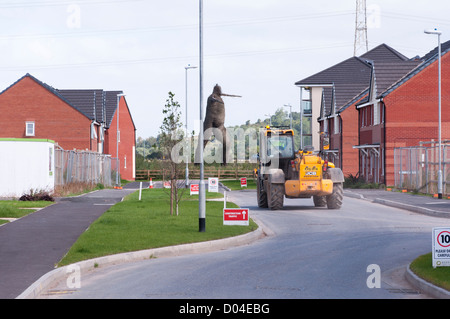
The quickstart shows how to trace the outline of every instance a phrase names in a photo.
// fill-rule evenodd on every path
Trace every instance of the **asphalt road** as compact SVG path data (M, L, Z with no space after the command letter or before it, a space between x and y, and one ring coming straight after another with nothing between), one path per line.
M272 235L249 245L214 252L167 258L160 258L113 266L96 270L82 276L80 289L68 289L64 282L41 295L41 298L62 299L213 299L355 299L420 299L429 297L412 288L403 278L406 266L418 256L431 251L431 231L433 227L450 225L449 219L423 215L362 200L345 197L342 210L315 209L310 199L286 200L286 208L281 211L262 210L257 207L254 190L228 193L228 199L250 210L250 214L262 222L273 231ZM380 277L373 277L371 264L380 268ZM369 288L368 283L375 282L380 278L381 288Z

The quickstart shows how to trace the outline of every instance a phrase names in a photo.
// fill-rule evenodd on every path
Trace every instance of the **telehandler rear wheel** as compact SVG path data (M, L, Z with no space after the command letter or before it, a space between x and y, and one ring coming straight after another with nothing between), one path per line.
M269 188L268 197L268 205L269 209L274 210L278 210L283 208L284 200L284 196L285 188L284 184L270 184Z
M264 189L263 183L265 182L258 176L257 181L257 199L258 207L265 208L269 207L268 206L268 198L267 193Z
M333 186L333 190L332 194L326 197L328 210L329 209L340 209L342 205L343 199L343 184L341 183L334 183Z
M327 204L326 196L313 196L313 200L315 207L325 207Z

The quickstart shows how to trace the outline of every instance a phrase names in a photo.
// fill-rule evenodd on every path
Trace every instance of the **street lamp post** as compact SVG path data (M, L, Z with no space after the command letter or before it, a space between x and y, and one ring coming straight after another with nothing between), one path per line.
M423 31L427 34L438 35L438 49L439 71L438 77L439 97L438 96L439 103L439 125L438 132L439 138L438 136L439 142L439 159L438 182L438 198L442 200L443 186L442 161L442 147L441 124L441 96L442 92L441 79L441 42L440 37L442 32L436 29Z
M293 126L292 120L293 122L292 115L292 106L290 104L286 104L283 106L291 108L290 109L290 129L292 129L292 124Z
M186 135L185 137L187 140L188 136L188 70L198 68L195 66L191 66L189 65L185 67L185 99L186 97L185 104L186 109L185 112L185 125ZM188 188L189 186L189 170L188 166L190 155L190 148L189 150L189 154L186 155L186 159L185 180L185 187Z
M204 173L203 146L204 141L203 122L203 0L199 0L199 80L200 78L199 84L200 114L200 124L198 144L199 151L200 169L199 196L199 232L205 232L206 224L206 203L205 196Z
M117 94L117 107L116 111L117 115L117 121L116 140L116 158L117 156L116 164L116 187L119 187L119 178L120 168L119 149L120 132L119 127L119 105L120 97L124 97L126 95L124 94Z

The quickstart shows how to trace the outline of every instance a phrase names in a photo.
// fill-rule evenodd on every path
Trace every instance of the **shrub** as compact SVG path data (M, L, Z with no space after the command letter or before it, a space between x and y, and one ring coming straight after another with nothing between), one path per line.
M51 202L55 201L53 197L47 192L43 191L36 191L30 190L30 192L31 193L22 195L19 199L19 201L51 201Z
M355 175L349 174L345 179L344 184L344 188L359 189L375 189L380 188L380 185L376 183L367 183L364 179L364 178L359 175L359 172Z

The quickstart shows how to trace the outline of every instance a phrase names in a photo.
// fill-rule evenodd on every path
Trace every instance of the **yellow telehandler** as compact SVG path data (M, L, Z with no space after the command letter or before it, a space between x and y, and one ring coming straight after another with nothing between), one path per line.
M260 131L257 177L257 199L259 207L275 210L283 209L284 198L313 198L314 206L319 207L327 207L331 209L340 209L342 205L344 176L342 170L336 167L333 163L325 161L310 148L306 148L297 152L294 151L294 130L267 127Z

